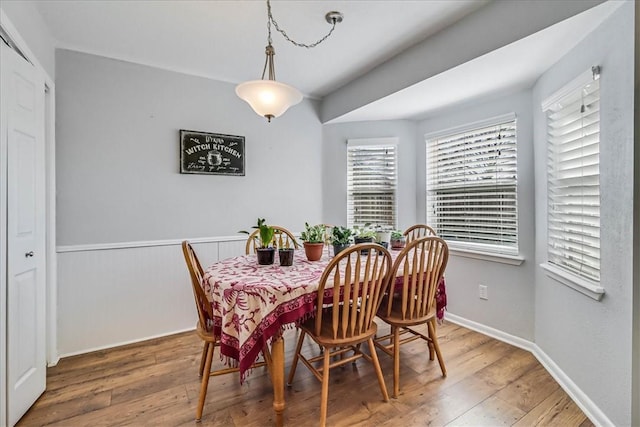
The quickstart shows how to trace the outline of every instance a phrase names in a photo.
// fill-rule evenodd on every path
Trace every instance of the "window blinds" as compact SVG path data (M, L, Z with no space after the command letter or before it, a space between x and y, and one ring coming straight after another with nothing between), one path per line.
M599 159L600 125L599 80L593 80L564 95L561 99L550 104L546 110L547 115L548 157L548 261L579 276L598 281L600 277L600 210Z
M518 254L518 229L516 197L517 193L516 136L516 122L512 115L507 121L503 120L462 132L451 133L441 137L427 139L427 220L440 236L449 242L457 242L458 246L477 250L510 254Z
M362 145L348 144L348 155L347 188L348 192L347 211L347 223L348 227L370 223L374 225L387 226L396 229L396 145Z

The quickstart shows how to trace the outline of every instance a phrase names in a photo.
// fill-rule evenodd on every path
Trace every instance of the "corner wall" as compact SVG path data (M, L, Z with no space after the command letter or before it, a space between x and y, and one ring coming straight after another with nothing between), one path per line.
M535 176L536 197L535 342L615 425L631 425L632 324L633 252L633 110L633 60L634 2L628 1L566 56L543 75L534 86L533 93ZM538 265L546 261L547 223L546 119L540 106L544 99L594 65L601 65L600 187L601 197L601 283L606 293L601 301L596 301L548 277Z

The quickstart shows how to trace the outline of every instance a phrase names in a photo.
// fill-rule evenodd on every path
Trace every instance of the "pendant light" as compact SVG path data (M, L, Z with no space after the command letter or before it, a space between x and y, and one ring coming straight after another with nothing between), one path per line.
M338 12L330 12L325 15L325 19L332 25L331 29L324 37L312 44L298 43L291 39L278 25L272 15L270 0L267 0L267 12L268 43L265 50L266 57L261 79L249 81L239 84L235 89L237 96L246 101L257 114L266 117L269 123L272 118L278 117L284 113L288 108L301 102L303 96L297 89L289 85L276 81L274 60L275 50L272 44L271 31L271 24L289 41L297 47L313 48L329 37L335 28L336 24L343 21L343 15ZM268 78L264 79L266 74L268 69Z

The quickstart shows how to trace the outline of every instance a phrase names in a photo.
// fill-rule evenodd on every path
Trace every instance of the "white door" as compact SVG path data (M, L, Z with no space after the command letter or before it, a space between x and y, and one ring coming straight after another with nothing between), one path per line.
M46 388L46 328L45 221L44 78L35 68L10 48L1 43L2 47L0 66L1 82L1 113L3 146L6 150L6 234L7 238L6 301L6 324L7 420L9 425L15 424Z

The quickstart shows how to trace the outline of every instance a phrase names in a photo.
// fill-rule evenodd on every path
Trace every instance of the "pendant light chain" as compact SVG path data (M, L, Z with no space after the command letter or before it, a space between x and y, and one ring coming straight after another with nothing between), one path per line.
M323 37L315 42L310 44L301 43L297 42L290 38L286 32L280 28L276 20L274 19L272 14L270 0L267 0L268 16L268 40L271 45L271 27L270 25L272 22L276 30L282 34L284 38L293 44L298 47L312 48L315 47L324 41L331 35L335 28L338 21L336 17L331 18L331 22L332 26L328 33Z

